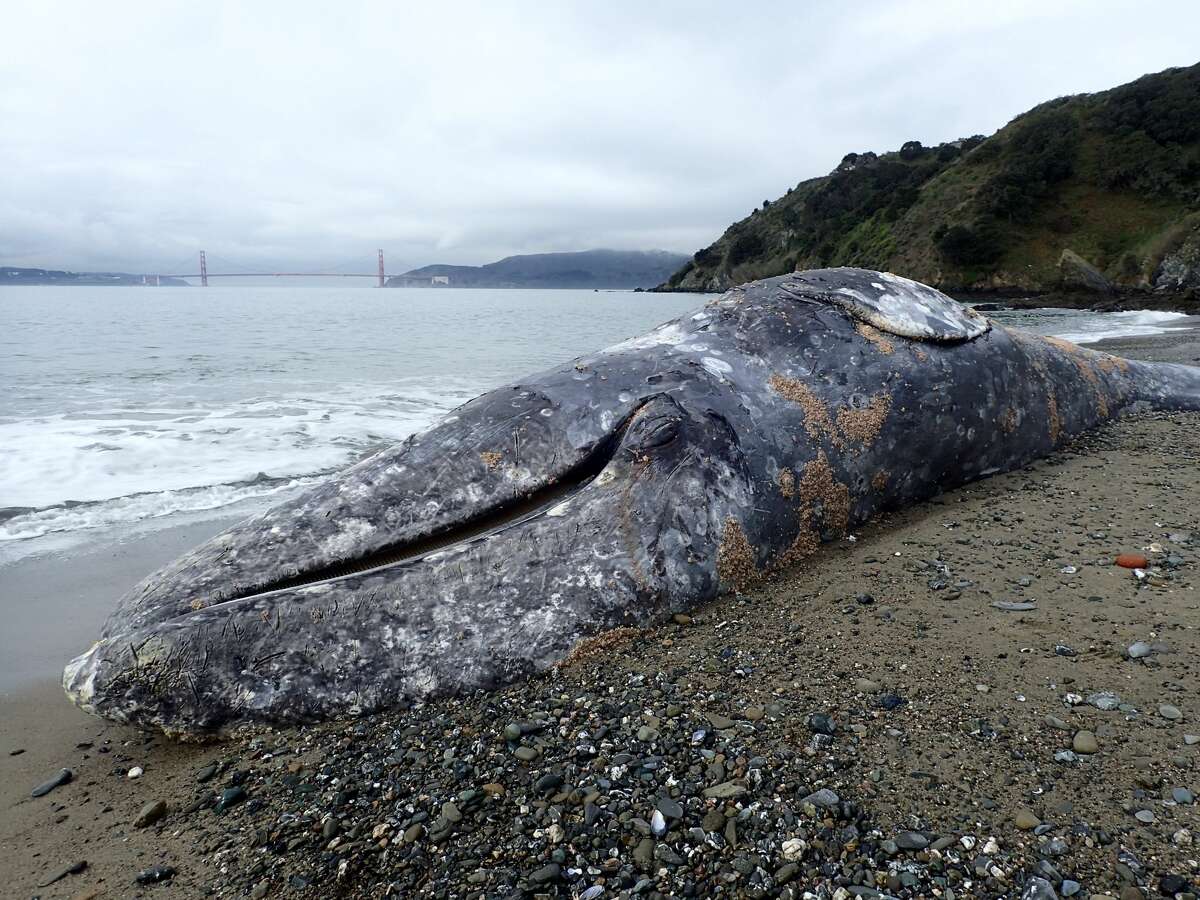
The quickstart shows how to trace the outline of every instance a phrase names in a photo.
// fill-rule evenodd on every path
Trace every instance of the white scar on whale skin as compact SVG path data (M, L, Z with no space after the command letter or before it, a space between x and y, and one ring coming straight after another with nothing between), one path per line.
M687 339L688 334L678 323L668 323L657 328L647 334L632 338L608 348L610 352L615 351L640 350L668 344L672 345L677 344Z

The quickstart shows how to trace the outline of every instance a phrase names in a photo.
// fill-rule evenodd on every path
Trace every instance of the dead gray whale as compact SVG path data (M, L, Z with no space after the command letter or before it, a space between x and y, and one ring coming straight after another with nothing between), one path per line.
M621 626L644 626L794 565L873 514L1041 457L1069 438L1137 405L1167 410L1200 408L1200 368L1128 361L997 326L929 287L887 273L831 268L747 284L650 333L478 397L425 431L352 467L306 493L219 535L142 582L118 603L96 644L64 669L64 690L81 709L185 739L218 736L249 726L301 723L394 706L408 700L493 687L552 667L582 640Z

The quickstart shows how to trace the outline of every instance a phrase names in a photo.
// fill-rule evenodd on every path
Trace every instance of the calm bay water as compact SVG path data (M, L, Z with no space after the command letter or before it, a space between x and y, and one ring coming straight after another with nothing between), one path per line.
M418 429L483 391L642 332L703 304L704 297L587 291L375 290L361 288L271 286L198 288L3 288L0 297L0 561L34 552L46 536L88 532L150 519L168 521L203 511L252 511ZM1060 310L995 316L1077 340L1110 333L1152 333L1171 321L1171 314L1137 313L1103 317Z

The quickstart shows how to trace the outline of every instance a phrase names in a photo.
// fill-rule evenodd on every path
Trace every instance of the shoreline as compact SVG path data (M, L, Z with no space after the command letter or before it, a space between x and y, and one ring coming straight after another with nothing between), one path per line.
M746 596L725 596L679 621L592 649L574 665L491 694L435 701L401 712L201 746L183 746L92 718L73 708L31 660L0 698L0 877L16 897L475 896L569 895L603 884L606 898L641 884L645 897L722 884L730 896L794 896L819 884L859 888L898 897L949 887L956 897L1016 897L1043 863L1093 896L1148 897L1171 883L1199 889L1200 806L1177 799L1200 791L1200 709L1195 659L1200 658L1200 534L1200 413L1138 416L1108 426L1024 470L989 478L883 518ZM117 596L151 570L225 525L211 519L73 551L23 559L0 571L27 599L0 637L0 658L25 652L21 629L49 619L71 655L81 651ZM1105 341L1091 347L1141 358L1200 362L1200 339L1190 332ZM1149 587L1110 563L1114 553L1149 548L1163 584ZM167 886L136 886L136 874L158 864L178 870ZM29 790L65 766L75 779L35 800ZM248 798L221 815L211 808L215 797L237 785ZM168 804L163 819L135 828L139 811L158 799ZM1108 690L1127 708L1105 710L1087 700ZM82 859L88 867L45 887L38 884ZM1034 601L1032 611L1004 612L993 601ZM1152 646L1149 657L1129 660L1125 650L1140 640ZM1079 731L1093 735L1099 752L1075 751ZM504 727L543 721L508 742ZM654 833L654 806L667 810L664 835ZM215 761L219 772L203 783L197 775Z

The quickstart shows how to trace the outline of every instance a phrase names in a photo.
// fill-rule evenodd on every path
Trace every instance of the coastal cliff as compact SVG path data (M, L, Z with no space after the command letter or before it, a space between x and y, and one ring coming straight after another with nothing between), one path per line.
M913 140L891 153L848 153L830 174L805 180L735 224L660 285L659 290L721 291L741 282L796 270L832 266L857 266L895 271L952 292L1045 293L1099 301L1154 292L1200 304L1200 64L1153 74L1105 92L1053 99L1019 116L990 137L979 135L929 148Z

